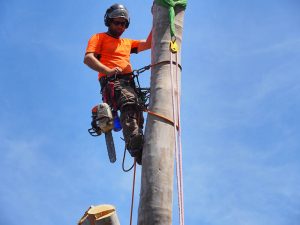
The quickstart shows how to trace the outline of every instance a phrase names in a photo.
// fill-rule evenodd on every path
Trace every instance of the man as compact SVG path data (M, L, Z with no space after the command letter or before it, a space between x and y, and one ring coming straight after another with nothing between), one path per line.
M120 37L129 26L130 22L128 11L122 4L115 4L108 8L104 17L104 21L108 29L106 33L99 33L92 36L88 43L84 59L84 63L92 69L98 72L98 76L101 86L101 90L113 89L113 93L114 99L111 99L109 103L112 107L119 109L121 113L120 119L126 144L126 146L132 157L135 157L138 164L141 164L143 141L143 123L144 121L142 112L138 108L138 97L135 91L132 78L132 67L130 63L130 53L137 53L151 48L152 32L148 36L147 40L134 40Z

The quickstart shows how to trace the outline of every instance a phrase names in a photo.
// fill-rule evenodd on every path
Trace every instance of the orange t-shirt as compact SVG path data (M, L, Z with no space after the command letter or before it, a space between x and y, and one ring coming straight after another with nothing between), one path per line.
M97 33L90 38L88 45L86 49L86 53L92 53L90 52L96 53L99 57L99 61L106 66L110 68L119 67L121 68L124 74L132 72L132 67L130 63L130 53L137 53L137 49L140 42L140 40L133 40L125 38L115 38L105 33ZM98 78L105 76L105 74L99 73Z

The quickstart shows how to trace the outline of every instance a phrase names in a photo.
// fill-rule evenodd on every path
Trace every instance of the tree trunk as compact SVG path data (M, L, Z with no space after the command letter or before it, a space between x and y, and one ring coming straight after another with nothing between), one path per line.
M145 139L142 163L143 161L141 184L141 190L138 215L138 225L172 225L173 192L174 162L174 150L175 144L174 129L173 125L158 117L148 114L145 133ZM160 64L153 67L151 73L151 94L149 110L162 115L168 118L173 119L172 92L170 70L170 64ZM170 60L170 53L169 46L171 38L170 31L169 13L168 9L155 3L153 7L153 17L152 64L168 60ZM178 63L181 64L180 50L182 38L182 34L184 10L183 8L177 7L175 10L176 41L179 48L178 57ZM174 75L176 71L176 65L172 65ZM178 68L179 82L180 80L181 72ZM180 95L180 85L177 93ZM172 58L175 59L175 53Z

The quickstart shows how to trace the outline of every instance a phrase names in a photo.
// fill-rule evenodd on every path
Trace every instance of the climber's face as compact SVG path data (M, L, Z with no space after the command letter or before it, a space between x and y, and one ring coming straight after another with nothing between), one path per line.
M119 18L115 18L111 20L109 26L109 30L108 30L111 35L117 38L118 38L122 35L126 28L126 23L127 23L126 19L125 19L121 17Z

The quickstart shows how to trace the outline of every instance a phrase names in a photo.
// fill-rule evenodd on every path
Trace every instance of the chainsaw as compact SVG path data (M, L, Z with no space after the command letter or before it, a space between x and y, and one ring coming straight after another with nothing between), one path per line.
M122 129L117 112L112 112L111 108L110 107L107 103L100 103L92 108L92 119L91 126L88 130L91 136L100 136L104 132L109 159L112 164L116 161L116 154L114 142L112 134L112 130L116 131L120 131Z

